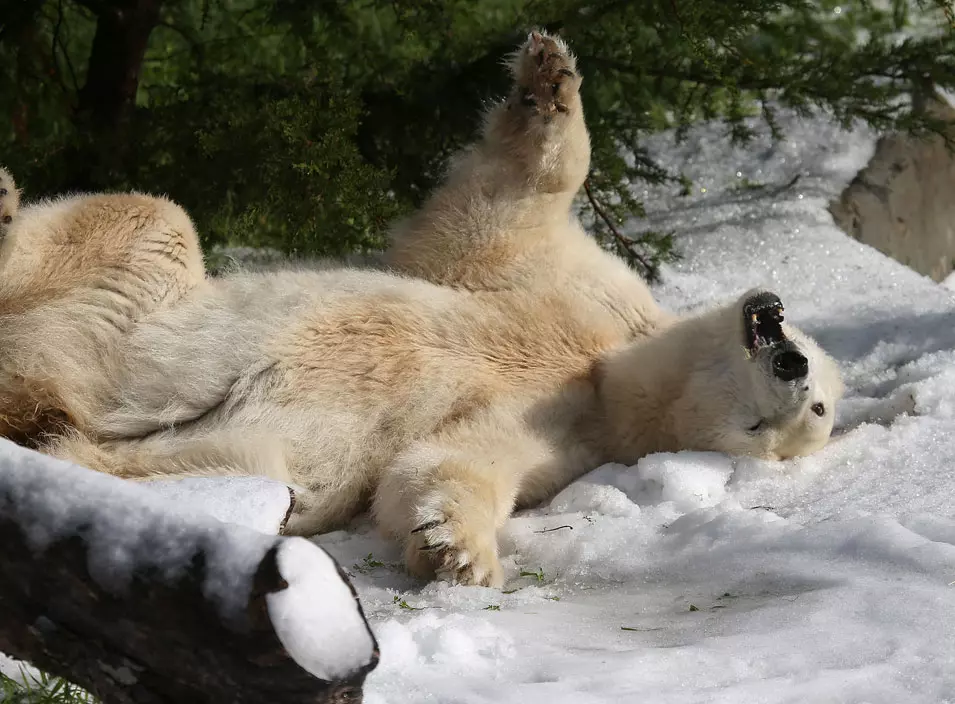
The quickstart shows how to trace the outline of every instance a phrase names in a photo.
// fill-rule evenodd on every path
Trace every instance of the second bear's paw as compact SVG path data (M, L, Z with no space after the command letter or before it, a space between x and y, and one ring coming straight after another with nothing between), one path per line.
M19 194L16 188L15 182L9 172L0 167L0 228L10 225L17 213L19 202Z
M555 113L569 112L572 101L577 97L581 80L577 73L575 59L564 42L558 37L535 31L530 34L527 40L514 57L512 67L516 82L517 100L525 107L533 109L535 113L550 117Z
M454 584L499 587L503 585L503 573L497 554L497 544L496 531L493 525L487 525L477 516L469 516L458 507L454 511L449 507L428 509L419 512L419 523L411 532L406 552L406 560L409 570L417 576L424 578L434 577Z

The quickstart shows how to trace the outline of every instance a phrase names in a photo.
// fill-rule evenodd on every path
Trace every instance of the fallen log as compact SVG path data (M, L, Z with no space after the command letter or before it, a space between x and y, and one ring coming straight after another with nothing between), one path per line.
M351 584L333 559L317 546L303 539L271 536L183 510L135 484L60 462L0 439L0 651L78 684L107 704L361 702L364 678L377 665L378 649Z

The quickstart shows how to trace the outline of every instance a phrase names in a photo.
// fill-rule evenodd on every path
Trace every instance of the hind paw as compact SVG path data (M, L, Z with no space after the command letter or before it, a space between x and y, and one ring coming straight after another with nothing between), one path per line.
M530 34L527 40L514 57L512 67L515 79L516 96L520 104L538 114L551 117L555 114L568 112L579 91L581 79L577 72L575 58L561 38L534 31Z
M19 194L12 176L5 170L0 167L0 228L10 225L16 215L19 203Z
M433 509L419 514L422 523L412 530L406 551L406 563L412 573L424 578L435 576L439 579L454 584L499 587L503 584L502 569L498 559L496 532L493 526L486 526L475 517L454 513L450 510Z

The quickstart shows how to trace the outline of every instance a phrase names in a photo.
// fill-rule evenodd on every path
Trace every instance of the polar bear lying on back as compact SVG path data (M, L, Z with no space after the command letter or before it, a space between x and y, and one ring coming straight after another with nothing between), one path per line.
M288 532L307 535L332 530L369 505L382 529L405 544L409 569L469 584L501 585L495 533L515 507L534 505L605 461L633 463L647 452L697 449L777 459L810 453L826 444L842 387L835 363L808 337L782 323L782 306L776 294L758 290L704 315L680 320L660 310L639 277L585 234L570 215L571 203L589 168L589 148L574 58L560 39L534 32L512 58L513 90L488 113L481 138L453 162L445 182L419 212L398 228L386 262L400 274L356 269L294 270L206 279L193 227L181 208L163 199L130 194L72 197L17 209L16 190L4 171L3 216L10 216L0 258L0 434L92 468L131 479L173 474L253 473L275 477L299 488Z

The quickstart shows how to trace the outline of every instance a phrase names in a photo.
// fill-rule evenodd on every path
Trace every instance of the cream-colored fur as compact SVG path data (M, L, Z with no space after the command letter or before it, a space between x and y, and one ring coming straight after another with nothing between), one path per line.
M602 462L633 462L649 452L695 449L777 458L813 452L827 442L841 385L836 366L809 338L784 325L788 343L806 358L809 373L792 382L775 378L773 347L747 348L747 311L756 292L700 316L680 320L660 310L639 277L582 231L569 210L589 167L589 140L577 91L581 82L572 56L559 38L533 33L510 61L515 84L509 97L489 111L480 140L453 162L443 184L419 212L397 227L386 260L391 272L336 267L237 274L205 280L196 239L186 214L168 201L138 195L74 197L17 210L10 175L5 206L13 215L0 256L0 409L3 433L96 469L132 479L179 473L254 473L276 477L299 488L289 532L308 535L333 529L369 505L381 529L406 545L407 565L417 574L479 584L500 585L496 532L516 506L534 505Z
M35 444L41 435L65 427L89 429L101 402L111 352L136 324L152 312L173 304L204 280L202 257L191 221L181 208L168 200L136 194L73 197L41 202L19 210L19 194L9 173L0 168L0 435L28 444Z

